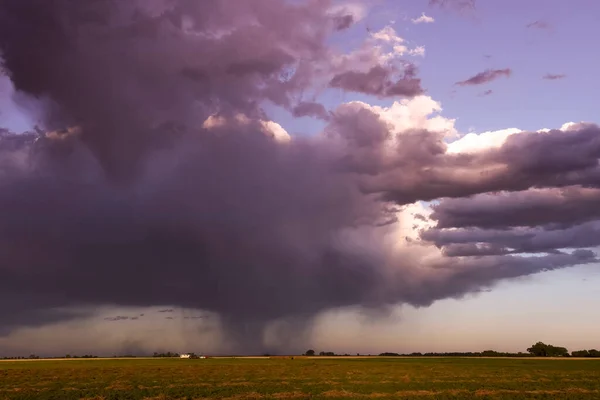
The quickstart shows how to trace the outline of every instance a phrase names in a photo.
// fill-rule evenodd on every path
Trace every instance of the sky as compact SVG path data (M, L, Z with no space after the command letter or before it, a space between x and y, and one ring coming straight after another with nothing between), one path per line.
M59 0L37 14L15 0L0 7L0 49L6 73L0 80L0 188L0 273L5 276L0 285L0 355L112 354L193 351L199 353L329 351L353 353L452 351L523 351L538 340L575 350L599 347L600 323L590 317L590 306L600 303L600 265L598 259L600 130L592 96L600 89L595 73L597 57L590 49L599 30L597 2L531 1L321 1L249 0L246 6L228 7L229 0L214 0L201 5L190 1L108 4L103 10ZM140 23L130 16L136 6L141 12ZM61 25L64 16L79 30ZM42 14L50 22L35 25Z

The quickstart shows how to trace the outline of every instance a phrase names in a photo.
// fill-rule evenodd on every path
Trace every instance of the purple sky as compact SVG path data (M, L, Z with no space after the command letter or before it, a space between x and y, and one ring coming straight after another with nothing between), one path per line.
M113 51L110 44L75 61L71 75L55 73L65 60L77 57L58 45L50 58L39 48L32 53L50 64L44 69L20 65L21 50L45 31L0 30L0 51L6 51L7 69L21 90L16 92L7 77L0 78L0 127L18 133L33 129L34 121L49 125L69 121L81 127L84 143L65 164L53 164L57 152L33 162L59 181L51 193L23 171L24 152L1 153L9 172L2 176L0 203L15 216L0 231L7 245L0 246L0 254L17 267L4 270L15 286L37 276L19 293L0 286L10 301L22 305L24 317L0 326L0 353L55 353L176 350L227 349L231 343L219 341L220 328L239 336L241 315L250 315L244 324L261 323L251 332L273 348L294 349L309 346L343 352L523 350L538 339L574 349L599 347L600 323L589 317L589 306L600 303L600 270L595 256L597 224L599 127L577 123L598 123L595 95L600 89L596 73L598 56L591 50L599 33L600 4L591 0L565 1L477 1L474 9L432 6L425 0L334 2L353 17L349 28L331 32L324 40L299 28L306 25L319 34L326 20L317 6L302 14L277 14L252 34L261 39L278 37L282 45L247 42L217 38L194 49L194 43L157 41L130 58L101 66L88 62ZM245 142L183 140L159 155L147 150L139 133L148 131L145 119L175 121L209 132L241 134ZM290 47L294 58L315 57L305 71L295 66L295 81L255 80L244 75L248 69L283 72ZM214 10L214 22L196 20L200 32L220 35L245 20L245 12ZM405 208L392 224L368 196L355 193L354 186ZM82 280L108 286L118 274L124 282L112 295L71 289ZM168 249L151 258L130 246L146 231L154 232L148 246ZM284 0L253 0L258 17L283 10ZM112 250L135 267L103 270ZM79 132L48 135L49 143L78 143ZM276 147L245 137L256 131L276 136ZM354 229L353 221L365 218L384 230ZM205 295L189 293L188 284L207 279ZM342 179L321 165L332 158L345 174ZM99 244L97 252L70 244L75 238ZM90 191L77 192L62 179L89 184ZM150 289L130 294L125 288L140 280ZM315 261L323 247L340 258ZM24 242L33 248L30 259L17 251ZM57 263L48 263L35 251L54 254ZM149 167L141 178L136 171L138 159ZM224 289L215 283L239 275ZM15 8L9 18L30 18ZM173 73L180 66L192 83ZM78 268L74 260L89 262L88 270ZM171 308L171 320L157 310ZM17 203L12 192L31 201ZM50 279L56 279L55 290L46 288ZM198 259L212 268L198 270ZM236 77L223 80L221 70ZM395 148L392 134L401 136Z

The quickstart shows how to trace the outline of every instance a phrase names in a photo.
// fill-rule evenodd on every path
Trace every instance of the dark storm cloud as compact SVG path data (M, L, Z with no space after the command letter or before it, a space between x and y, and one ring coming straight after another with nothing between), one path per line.
M398 96L413 97L423 93L420 79L415 77L414 68L409 68L402 74L398 77L395 70L389 67L375 66L370 69L366 72L352 71L348 71L338 74L332 78L329 84L330 87L343 89L347 91L362 93L382 97L393 97Z
M467 198L451 199L445 199L433 206L433 212L431 218L437 221L437 228L453 228L474 227L503 229L511 227L547 225L567 227L594 219L600 218L600 211L597 206L600 202L600 190L577 187L568 187L560 189L531 190L498 194L483 194Z
M452 256L495 255L514 253L527 253L552 252L558 249L573 248L588 248L600 246L600 224L597 220L565 229L519 228L504 230L487 230L479 228L462 228L454 230L438 229L432 229L422 233L421 238L432 242L438 246L444 246L447 255Z
M600 154L600 128L593 124L581 124L575 129L565 131L559 130L551 130L547 132L523 132L509 136L501 147L473 154L449 154L445 152L447 145L443 143L441 134L427 133L416 135L413 147L408 146L400 154L402 158L386 165L376 177L364 177L361 181L361 188L368 193L382 193L386 199L402 204L407 204L419 200L432 200L443 197L459 198L482 193L502 191L519 191L531 188L542 188L563 187L578 185L595 188L600 187L600 169L598 165ZM413 136L407 135L407 141Z
M463 86L479 85L487 83L497 79L501 77L508 77L512 74L512 70L509 67L504 69L487 69L467 79L462 81L456 82L456 85Z
M218 109L254 110L256 101L264 98L285 106L300 79L300 74L282 78L281 74L293 66L296 59L316 59L324 49L322 42L329 19L325 14L326 2L316 1L304 6L296 6L273 0L252 0L240 3L229 0L199 2L190 0L141 2L133 1L120 3L106 0L79 2L61 0L48 2L8 0L3 2L0 11L0 43L6 69L18 89L34 95L49 94L61 108L60 115L50 115L48 121L56 124L75 123L84 128L82 138L92 149L107 171L116 176L132 174L146 151L163 140L170 140L159 133L153 134L149 128L166 120L196 123Z
M443 134L416 128L397 133L380 115L357 102L338 106L322 136L277 140L266 134L262 105L266 100L289 109L314 81L332 82L331 70L324 68L336 54L324 44L334 27L328 12L331 2L315 0L298 5L281 0L134 1L4 0L0 8L0 46L8 72L19 91L52 99L45 121L46 131L22 135L5 133L0 136L0 313L2 330L74 317L63 309L106 305L133 306L169 306L218 312L226 328L247 348L255 349L266 321L291 316L302 322L315 313L335 307L361 305L375 309L399 302L426 306L439 299L478 290L498 280L595 261L593 253L554 254L534 259L512 256L490 256L482 259L441 257L423 264L422 250L396 250L396 213L386 199L400 204L443 197L459 197L492 191L598 183L597 161L600 151L597 126L580 126L576 130L514 135L500 148L473 155L447 154ZM411 67L400 78L378 66L363 76L336 70L337 87L383 96L419 94L422 88Z

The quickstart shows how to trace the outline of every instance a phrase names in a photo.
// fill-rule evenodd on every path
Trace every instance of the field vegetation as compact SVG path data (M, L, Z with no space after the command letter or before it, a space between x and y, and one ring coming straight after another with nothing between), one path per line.
M416 399L540 399L545 398L600 399L600 361L596 359L473 358L319 357L312 357L182 359L170 358L37 360L0 362L0 399L96 399L163 399Z

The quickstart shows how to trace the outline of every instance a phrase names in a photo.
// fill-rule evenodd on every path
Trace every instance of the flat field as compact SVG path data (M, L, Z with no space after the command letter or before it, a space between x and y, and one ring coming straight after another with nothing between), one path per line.
M123 359L12 361L0 362L0 399L241 399L463 399L467 398L490 399L540 399L545 398L600 399L600 360L424 358L338 358L255 359Z

